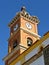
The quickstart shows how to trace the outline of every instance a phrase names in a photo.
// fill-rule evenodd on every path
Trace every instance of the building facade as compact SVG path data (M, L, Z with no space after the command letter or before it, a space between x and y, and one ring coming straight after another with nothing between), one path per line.
M27 12L25 7L22 7L20 13L19 11L16 15L8 25L10 29L10 36L8 40L8 54L5 58L4 56L5 65L42 65L40 64L45 65L46 64L44 59L45 57L43 49L49 44L49 33L48 33L44 36L42 37L44 38L40 38L40 35L38 35L38 29L37 24L38 26L39 21L38 17L34 16L32 16Z
M43 51L44 55L44 57L45 61L44 59L45 65L49 65L49 45L45 47Z

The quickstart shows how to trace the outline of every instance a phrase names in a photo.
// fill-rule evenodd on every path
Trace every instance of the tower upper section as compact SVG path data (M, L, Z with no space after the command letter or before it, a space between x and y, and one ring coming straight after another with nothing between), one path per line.
M25 7L24 6L20 9L22 10L16 14L16 15L9 24L10 29L10 33L9 44L9 51L10 53L13 49L14 48L18 45L20 45L27 48L33 44L36 40L40 39L40 36L38 34L38 30L37 25L39 22L39 21L38 17L34 16L32 16L27 12Z
M21 17L23 17L33 23L34 23L38 24L39 22L39 20L37 16L32 16L27 12L25 7L24 6L20 9L22 10L16 14L16 15L8 25L9 27L13 27L11 26L14 25L15 22Z

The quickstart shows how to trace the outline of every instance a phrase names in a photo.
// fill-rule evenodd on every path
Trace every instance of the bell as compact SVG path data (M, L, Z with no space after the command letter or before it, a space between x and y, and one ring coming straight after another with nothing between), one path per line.
M31 42L29 40L28 45L29 46L31 46Z

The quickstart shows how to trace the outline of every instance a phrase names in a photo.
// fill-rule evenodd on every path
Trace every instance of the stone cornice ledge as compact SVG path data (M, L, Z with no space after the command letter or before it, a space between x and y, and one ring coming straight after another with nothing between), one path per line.
M10 53L5 57L2 59L5 61L11 57L19 48L19 46L17 47Z
M38 39L42 38L41 37L41 36L33 32L29 32L31 31L25 29L25 28L20 27L20 29L27 33L29 33L34 36Z
M17 50L21 48L26 50L27 48L19 44L14 50L5 57L2 59L5 61L11 57Z

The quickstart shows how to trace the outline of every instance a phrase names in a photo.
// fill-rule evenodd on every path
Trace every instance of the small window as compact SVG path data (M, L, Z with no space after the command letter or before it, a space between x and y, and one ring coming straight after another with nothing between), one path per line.
M14 26L14 30L15 32L18 28L18 24L16 24L15 28Z
M31 38L27 38L27 45L30 46L31 46L33 42Z
M15 41L13 45L13 49L14 48L18 45L17 41Z

